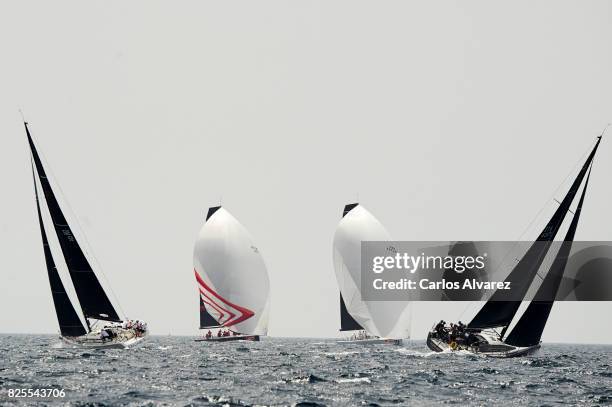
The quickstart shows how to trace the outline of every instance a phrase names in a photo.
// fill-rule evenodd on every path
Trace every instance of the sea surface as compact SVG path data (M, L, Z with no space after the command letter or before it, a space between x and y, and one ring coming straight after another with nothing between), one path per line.
M128 350L80 350L62 347L55 336L0 335L0 405L72 405L76 406L147 405L239 406L254 405L354 405L381 406L450 404L459 405L612 405L612 346L544 344L539 353L528 357L500 360L459 353L434 354L420 341L409 342L402 347L389 345L349 346L336 344L333 340L266 338L258 343L243 342L213 343L195 342L189 337L152 337L138 347ZM8 398L8 389L47 388L64 389L66 397L53 399L31 398Z

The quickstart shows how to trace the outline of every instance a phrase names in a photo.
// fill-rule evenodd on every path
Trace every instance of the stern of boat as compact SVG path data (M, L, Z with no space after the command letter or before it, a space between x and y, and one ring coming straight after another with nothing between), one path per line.
M434 337L434 332L429 331L427 338L426 343L429 349L435 352L443 352L443 344L439 339L435 338Z

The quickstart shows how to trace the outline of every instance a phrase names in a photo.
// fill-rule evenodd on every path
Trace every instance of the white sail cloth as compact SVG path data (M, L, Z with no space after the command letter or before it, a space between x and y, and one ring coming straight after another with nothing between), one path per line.
M369 334L383 338L398 339L410 338L411 309L409 301L362 301L360 289L361 275L361 241L390 241L391 237L387 231L377 219L361 205L357 205L344 216L338 225L334 236L333 247L333 256L335 275L348 312Z
M207 220L201 229L195 243L193 261L200 295L209 314L222 325L242 334L266 335L268 327L269 299L269 279L264 261L247 230L224 208L218 208Z

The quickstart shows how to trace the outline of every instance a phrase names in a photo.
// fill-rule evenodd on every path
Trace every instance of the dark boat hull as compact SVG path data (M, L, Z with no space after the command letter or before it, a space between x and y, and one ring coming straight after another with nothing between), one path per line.
M238 336L217 337L207 338L198 338L194 340L197 342L220 342L241 341L253 341L257 342L261 340L259 335L240 335Z
M540 344L526 347L518 347L507 344L494 337L486 335L481 335L481 338L485 340L477 346L452 345L435 337L431 331L426 340L428 348L435 352L452 352L456 351L469 352L478 355L496 358L508 358L524 356L534 353L540 348Z

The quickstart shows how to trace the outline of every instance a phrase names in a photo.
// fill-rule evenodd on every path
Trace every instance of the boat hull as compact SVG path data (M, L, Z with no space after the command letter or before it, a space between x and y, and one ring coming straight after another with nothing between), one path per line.
M116 339L102 341L100 338L94 338L90 335L86 335L79 337L60 337L63 343L70 346L78 348L95 349L127 349L133 347L142 342L147 338L148 334L146 333L140 336L124 337L120 337Z
M430 332L426 341L428 348L435 352L443 352L466 351L478 355L495 358L508 358L524 356L534 353L540 348L540 344L526 347L520 347L509 345L492 336L480 334L480 338L484 340L479 343L478 346L466 346L458 344L452 344L435 337L435 332Z
M377 345L381 344L388 345L402 345L402 339L396 339L374 338L369 339L362 339L342 340L338 340L337 343L341 345Z
M257 342L261 340L259 335L239 335L237 336L218 337L206 338L196 338L195 341L198 342L220 342L241 341L253 341Z

